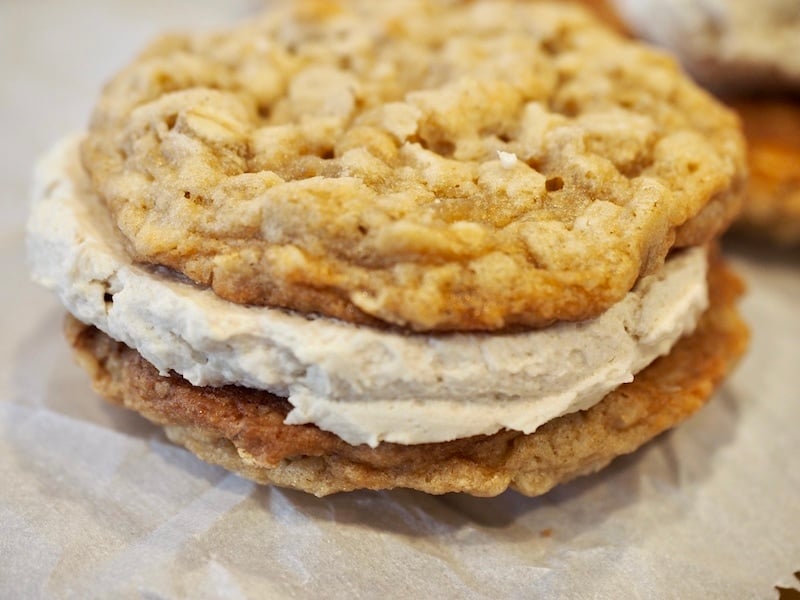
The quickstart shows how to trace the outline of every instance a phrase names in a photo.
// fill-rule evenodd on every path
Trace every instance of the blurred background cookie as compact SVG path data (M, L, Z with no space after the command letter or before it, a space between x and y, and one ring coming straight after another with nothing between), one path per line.
M746 200L741 214L735 226L735 230L756 237L770 240L781 245L800 245L800 101L796 98L756 98L731 99L729 103L741 117L748 145L748 159L750 174Z
M583 0L582 4L589 7L608 24L660 45L674 53L697 81L721 97L740 117L747 140L750 178L743 210L733 229L738 233L784 246L800 245L800 79L800 4L794 0L770 0L763 2L684 0L669 2L630 0Z
M659 0L610 0L621 18L638 36L670 50L675 53L692 76L701 84L720 93L740 93L745 90L760 91L767 89L790 89L800 87L800 3L794 0L673 0L666 2Z

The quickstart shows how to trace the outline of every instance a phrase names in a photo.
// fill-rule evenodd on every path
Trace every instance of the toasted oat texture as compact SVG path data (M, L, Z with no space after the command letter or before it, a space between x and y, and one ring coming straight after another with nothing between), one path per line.
M765 238L782 245L800 245L800 98L790 99L771 99L735 100L731 105L741 116L747 139L750 176L745 202L736 229L754 236Z
M207 461L221 465L255 481L300 489L320 496L340 491L408 487L436 494L458 491L481 496L493 496L511 487L531 496L546 492L556 484L602 468L618 455L630 452L701 407L744 350L749 336L733 304L743 289L740 281L717 261L710 273L712 304L693 335L680 341L672 352L637 375L634 381L615 390L590 410L557 418L530 435L509 431L440 443L406 446L382 442L377 448L349 445L336 436L310 425L294 426L282 424L290 406L285 400L266 393L237 387L211 388L193 387L178 376L161 377L138 353L70 317L65 330L80 363L90 373L95 389L109 400L123 405L166 427L167 436Z
M743 146L735 117L688 81L670 58L611 33L580 7L564 3L428 0L322 2L280 2L260 19L226 33L164 37L110 83L98 103L82 153L85 165L137 260L170 266L233 302L286 307L364 323L386 322L418 330L488 330L594 317L626 294L640 275L658 269L670 247L703 243L725 228L738 210L744 170Z

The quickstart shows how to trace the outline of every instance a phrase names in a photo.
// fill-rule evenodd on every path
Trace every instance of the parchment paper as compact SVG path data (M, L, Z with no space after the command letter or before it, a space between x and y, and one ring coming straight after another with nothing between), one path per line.
M137 416L105 404L90 391L85 375L74 365L60 334L62 313L53 297L28 282L22 247L30 173L34 158L60 136L83 127L102 81L132 56L153 33L173 27L225 24L253 10L257 2L125 1L0 1L0 38L3 198L0 203L0 598L9 598L587 598L778 598L774 585L800 587L791 573L800 569L800 309L800 252L774 252L750 245L727 248L751 288L742 309L755 331L749 355L715 399L687 423L595 476L586 477L535 500L510 492L489 500L457 495L434 497L408 491L351 493L320 499L296 492L260 487L197 460Z

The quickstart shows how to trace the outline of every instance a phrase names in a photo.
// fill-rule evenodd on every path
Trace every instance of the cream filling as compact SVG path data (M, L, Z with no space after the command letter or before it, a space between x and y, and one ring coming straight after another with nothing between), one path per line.
M28 229L28 251L34 280L55 291L70 313L133 348L163 373L173 370L197 386L242 385L287 397L293 408L285 421L290 424L312 423L353 444L387 441L405 444L445 441L507 428L528 433L555 417L592 406L659 356L666 354L680 337L692 331L708 304L706 279L707 255L702 247L676 254L658 274L643 278L625 298L596 319L578 323L561 323L542 330L510 333L405 334L358 326L327 318L303 316L279 309L242 306L222 300L213 293L169 274L133 265L78 159L78 137L59 144L39 165Z

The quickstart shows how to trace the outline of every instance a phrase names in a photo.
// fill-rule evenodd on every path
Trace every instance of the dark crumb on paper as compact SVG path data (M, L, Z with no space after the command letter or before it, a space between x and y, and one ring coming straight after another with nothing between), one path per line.
M774 587L779 593L779 600L800 600L800 590L792 588L785 588L778 586Z
M786 588L778 586L775 586L775 588L779 593L779 600L800 600L800 590L793 588ZM800 571L796 571L794 574L795 578L800 582Z

